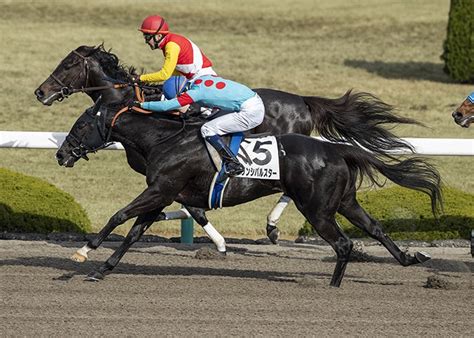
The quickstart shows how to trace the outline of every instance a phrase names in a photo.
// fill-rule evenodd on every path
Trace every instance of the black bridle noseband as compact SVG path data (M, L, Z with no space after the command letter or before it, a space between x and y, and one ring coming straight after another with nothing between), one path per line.
M127 87L131 85L131 84L123 82L115 83L111 85L98 86L94 87L87 87L89 80L89 74L90 70L89 59L90 56L84 56L75 50L70 53L73 53L81 58L79 60L69 67L71 68L81 62L82 62L83 66L81 70L71 82L67 85L56 76L52 73L50 76L55 82L61 86L60 92L56 92L61 96L57 100L60 102L71 95L78 92L82 92L97 91L107 89L117 89ZM78 86L78 88L74 88L73 86L80 78L84 73L84 82L83 86ZM106 79L106 81L117 82L116 80L110 79Z
M81 62L83 63L82 69L72 81L68 86L56 76L52 73L50 76L55 82L61 86L61 90L59 92L61 96L58 99L58 101L62 101L65 98L76 92L84 92L87 86L89 79L89 70L90 70L88 61L88 57L85 57L75 50L71 52L80 57L79 61L75 63L70 67L72 67ZM83 87L78 88L74 88L73 85L80 78L83 73L85 74L85 79Z
M71 132L66 137L66 141L72 146L71 155L77 159L82 158L89 161L87 154L92 152L94 153L109 146L115 142L110 142L112 128L107 128L105 122L106 116L99 111L94 114L95 110L93 110L93 113L86 112L89 121L93 121L93 126L91 131L81 139Z

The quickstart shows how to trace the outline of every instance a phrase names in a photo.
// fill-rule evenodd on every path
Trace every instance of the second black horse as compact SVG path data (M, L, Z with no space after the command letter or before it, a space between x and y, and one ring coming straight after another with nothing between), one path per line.
M281 192L293 199L298 210L303 214L320 236L328 242L336 252L337 261L330 285L339 287L352 249L352 243L335 221L336 211L346 217L350 222L381 242L402 266L406 266L428 260L428 256L419 252L413 256L400 250L397 246L383 231L378 221L372 218L356 201L357 182L364 176L376 184L377 171L399 185L424 192L430 196L433 213L441 206L440 178L436 169L420 158L386 161L358 147L319 141L308 136L289 134L276 137L281 150L279 154L281 175L279 181L235 178L230 180L223 202L224 207L240 204L268 195ZM166 206L175 201L194 207L206 209L208 205L208 189L215 172L200 134L201 120L188 121L150 115L132 113L116 114L120 107L95 104L93 108L88 109L77 121L57 153L58 164L72 167L77 160L102 147L110 141L121 142L125 148L131 149L147 159L146 177L147 187L136 199L113 215L97 236L75 254L86 259L88 250L96 249L115 228L130 219L138 217L122 244L105 263L88 275L88 280L100 280L116 266L121 258L133 243L138 240Z

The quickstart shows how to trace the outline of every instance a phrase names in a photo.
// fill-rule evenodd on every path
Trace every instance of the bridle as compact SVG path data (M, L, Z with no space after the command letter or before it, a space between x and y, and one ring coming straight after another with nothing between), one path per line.
M65 98L76 92L80 91L84 91L84 87L86 87L89 79L89 70L90 70L88 61L88 57L83 56L75 50L71 52L80 57L79 58L79 61L75 63L70 67L76 66L79 62L83 62L83 66L81 70L71 82L68 86L56 76L52 73L50 76L55 82L61 86L60 92L61 96L57 101L61 101ZM80 78L83 73L85 74L85 81L83 86L79 89L74 88L73 85Z
M94 115L86 111L87 116L94 121L93 129L92 129L95 134L96 141L98 141L97 144L88 144L84 143L84 136L81 140L75 135L73 133L69 133L66 137L66 141L73 147L71 151L72 156L77 159L82 158L89 160L87 154L92 152L94 153L111 145L114 142L110 142L111 133L113 132L111 127L107 132L105 122L105 116L101 116L101 112L98 112Z
M71 52L80 57L79 58L79 61L75 62L70 68L82 62L83 66L81 70L71 82L68 86L56 76L52 73L50 76L55 82L61 86L61 88L59 92L60 96L57 100L60 102L71 95L78 92L82 92L95 91L112 88L114 89L123 88L131 85L128 83L118 83L110 85L91 87L87 87L89 80L89 74L90 70L89 61L89 56L84 56L75 50ZM81 78L81 75L84 75L85 80L84 85L77 88L73 88L76 86L72 86Z
M94 153L109 146L114 143L110 141L112 130L118 117L125 112L135 112L143 114L150 114L152 112L135 107L130 107L126 106L115 113L110 127L107 129L105 121L106 119L106 114L102 115L98 110L95 115L85 111L91 120L94 120L93 131L97 135L94 135L97 140L97 144L88 144L84 143L84 136L80 139L72 133L69 133L66 137L66 141L73 147L71 151L72 156L77 159L84 158L85 160L89 160L87 154L92 152ZM179 115L181 122L181 127L177 132L162 138L153 144L157 145L161 144L175 137L185 130L187 115Z

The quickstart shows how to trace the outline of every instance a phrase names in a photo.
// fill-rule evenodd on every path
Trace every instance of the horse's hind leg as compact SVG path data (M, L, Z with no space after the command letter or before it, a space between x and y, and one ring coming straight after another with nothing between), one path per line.
M285 187L290 197L291 197L299 211L303 214L314 229L325 241L329 243L336 253L337 261L331 280L330 285L335 287L339 287L343 278L347 264L349 260L353 245L352 241L349 238L342 230L336 222L335 217L336 212L339 207L347 182L347 178L337 167L327 166L322 170L313 172L309 177L305 171L298 171L298 168L292 176L297 179L285 181Z
M224 255L226 254L226 245L224 237L218 232L208 220L205 213L204 209L195 208L186 206L187 211L189 212L192 217L197 223L201 225L203 229L206 233L209 236L216 246L218 252Z
M335 251L337 256L337 263L331 279L330 286L339 287L341 283L349 260L353 245L352 241L349 238L338 225L334 217L317 217L306 214L307 219L319 235L330 244Z
M277 244L280 233L279 229L276 226L279 220L282 213L287 206L291 200L288 196L282 195L277 203L270 213L268 214L267 219L267 224L266 229L267 235L270 240L273 244Z
M422 263L430 259L430 257L427 253L418 252L413 256L402 251L400 249L389 236L385 234L379 222L371 217L358 203L355 197L355 192L342 202L338 212L340 213L345 217L353 224L365 231L368 235L382 243L398 262L403 266L408 266L413 264Z

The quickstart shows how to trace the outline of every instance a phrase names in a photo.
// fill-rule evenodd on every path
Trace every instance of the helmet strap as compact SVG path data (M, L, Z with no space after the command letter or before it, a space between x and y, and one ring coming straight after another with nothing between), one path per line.
M162 33L161 35L160 33L161 37L160 39L157 39L157 35L159 34L156 34L153 37L154 47L155 49L160 47L159 46L160 42L164 39L164 35Z
M165 35L164 34L160 34L159 32L163 26L166 20L162 19L160 24L156 31L155 31L153 40L155 44L154 48L159 48L159 44L163 39ZM159 33L161 36L161 38L159 40L157 39L156 38Z

